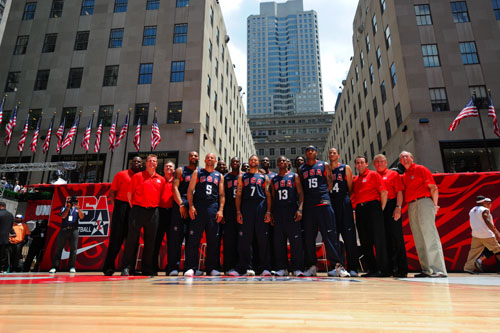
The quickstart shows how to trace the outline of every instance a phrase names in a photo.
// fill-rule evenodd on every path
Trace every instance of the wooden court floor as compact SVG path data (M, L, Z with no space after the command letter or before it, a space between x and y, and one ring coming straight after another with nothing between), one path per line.
M448 279L425 279L361 278L342 279L321 277L295 279L253 278L173 278L162 276L150 278L122 278L118 276L107 278L95 273L59 273L54 276L39 274L12 274L0 276L0 332L122 332L179 331L206 332L319 331L325 332L346 331L416 331L445 332L466 331L473 332L500 332L500 275L494 274L471 275L451 274Z

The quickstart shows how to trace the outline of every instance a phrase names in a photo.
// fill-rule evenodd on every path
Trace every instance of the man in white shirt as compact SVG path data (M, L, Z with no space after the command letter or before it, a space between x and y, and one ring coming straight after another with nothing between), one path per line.
M477 205L469 211L471 230L472 228L472 236L471 247L469 252L467 261L464 267L464 271L472 274L476 274L474 262L480 255L484 249L486 247L496 255L497 260L500 260L500 234L493 222L493 218L490 212L490 209L492 204L492 200L481 195L476 197L476 201Z

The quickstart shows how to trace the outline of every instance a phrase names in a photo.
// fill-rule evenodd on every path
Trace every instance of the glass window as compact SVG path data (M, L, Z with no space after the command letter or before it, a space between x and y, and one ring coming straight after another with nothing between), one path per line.
M212 60L212 50L213 44L212 46L212 42L209 38L209 59Z
M391 44L391 37L390 28L388 25L385 30L385 35L386 47L387 49L390 48Z
M459 1L457 2L450 2L454 22L457 23L470 22L467 5L465 1Z
M367 122L368 130L371 126L371 119L370 112L368 109L366 114Z
M382 65L381 52L380 47L379 46L377 49L377 63L379 69L381 65Z
M114 107L113 105L101 105L99 108L98 117L99 121L101 118L102 120L103 127L110 127L112 123L112 119L113 115Z
M157 26L147 26L145 28L144 26L143 39L143 46L156 45Z
M189 6L189 0L176 0L176 7L185 7Z
M150 84L152 83L153 65L152 63L146 63L144 64L140 64L139 76L138 80L138 84Z
M50 70L38 70L36 79L35 81L34 90L46 90L47 88L50 72Z
M376 118L378 115L378 105L376 97L374 97L373 101L374 117Z
M28 129L31 130L35 130L38 122L42 114L42 109L31 109L30 111L29 109L28 125Z
M209 13L211 26L213 27L214 19L214 13L213 8L214 7L210 6L210 11Z
M386 8L386 1L384 0L380 0L380 4L382 15L385 12Z
M45 36L44 43L42 49L42 53L50 53L54 52L56 44L57 38L57 34L46 34Z
M360 53L360 60L361 66L363 69L364 65L364 54L362 50Z
M27 2L25 5L23 15L23 20L32 20L34 19L37 3L35 2Z
M17 84L19 83L20 73L22 73L18 71L16 72L9 72L7 78L6 86L4 91L7 92L13 92L17 90Z
M460 47L460 51L462 56L463 63L464 65L473 64L478 64L479 62L478 55L475 42L461 42L463 43L459 43Z
M449 106L447 98L447 96L445 88L431 88L429 90L432 108L432 111L436 112L445 111L449 111Z
M210 98L211 90L211 79L210 75L208 75L207 88L207 93Z
M370 65L369 69L370 77L370 83L373 84L374 80L374 74L373 65Z
M439 55L438 51L437 44L426 44L428 45L423 45L421 46L424 64L425 67L439 67L440 65Z
M147 0L146 5L146 10L154 10L159 9L160 1L161 0Z
M124 29L122 28L118 28L120 29L111 29L110 34L109 42L108 44L108 48L122 48Z
M370 43L370 39L368 33L365 38L366 48L368 54L371 48Z
M220 41L220 31L218 26L216 29L216 43L219 47Z
M134 125L138 125L137 124L140 117L141 123L141 125L146 125L148 120L149 105L148 103L145 103L141 104L137 104L135 105L134 116Z
M80 88L83 74L83 68L71 68L69 72L67 87L69 89Z
M171 73L170 82L183 82L184 80L184 76L185 62L183 61L173 61L171 64Z
M280 148L280 155L285 155L286 153L286 148Z
M476 97L476 99L486 99L489 97L487 93L486 87L483 85L481 86L469 86L470 95L472 96L475 95Z
M177 124L181 123L182 117L182 101L178 102L169 102L168 104L168 108L167 123L170 124Z
M187 41L187 36L188 24L176 24L174 27L174 36L173 40L174 44L177 43L186 43Z
M382 81L382 82L380 86L381 95L382 103L384 104L386 101L387 96L386 95L386 90L385 81Z
M64 107L61 116L61 120L59 121L62 121L65 116L66 121L65 122L65 127L66 129L70 128L73 124L76 117L77 109L76 107Z
M120 12L126 12L127 10L128 0L115 0L114 9L114 11L115 13Z
M83 16L88 15L92 15L94 11L95 0L83 0L82 3L81 11L80 15Z
M104 76L103 81L103 86L116 86L117 84L119 69L119 65L111 65L109 66L105 66Z
M495 13L496 20L500 20L500 0L492 0L492 4L494 11L494 15Z
M377 136L378 150L381 151L382 149L382 139L380 130L377 134Z
M416 5L414 6L417 24L418 26L427 25L432 25L432 20L430 10L430 5L426 4L422 5Z
M78 32L77 32L75 40L74 50L86 50L88 45L89 36L90 32L88 31L80 31Z
M14 50L14 55L21 55L26 53L26 51L29 39L29 36L18 36Z
M392 133L391 130L390 119L387 119L385 123L386 132L387 142L391 137Z
M376 15L374 14L372 18L372 26L374 36L376 34L378 30L377 21Z
M367 95L368 89L367 85L367 81L365 79L363 83L364 97L368 96Z
M49 18L58 18L62 16L62 14L64 2L63 0L53 0L50 14Z
M392 87L396 86L397 82L397 78L395 64L393 63L390 68L391 79Z
M402 123L402 116L400 104L398 103L396 107L395 108L395 114L397 123L397 127L399 127Z

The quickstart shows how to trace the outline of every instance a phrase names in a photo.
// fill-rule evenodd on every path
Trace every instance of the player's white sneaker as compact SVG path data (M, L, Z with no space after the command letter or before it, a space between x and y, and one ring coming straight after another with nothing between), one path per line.
M288 275L288 271L285 269L281 269L277 271L276 271L275 275L281 277L286 276Z
M49 271L49 273L53 273L51 274L56 273L56 268L51 268Z
M304 273L300 270L297 270L294 272L294 276L299 277L304 277Z
M213 269L212 271L211 269L210 276L220 276L223 274L217 270Z
M76 269L73 267L71 268L70 268L69 272L72 273L76 273Z
M317 276L317 267L314 265L313 265L310 267L304 272L304 276L308 277Z
M246 275L249 276L255 276L255 272L256 271L249 269L246 271Z
M335 277L350 277L350 274L346 271L342 265L338 264L337 264L335 269L332 270L328 272L328 276Z
M233 269L227 272L229 273L226 273L230 276L235 277L239 276L239 273L235 270Z
M261 276L271 276L271 272L268 270L264 270L261 274Z
M185 273L184 271L184 276L187 277L193 277L194 275L194 270L192 269L187 270Z
M176 270L172 270L168 275L169 276L178 276L179 274L180 273Z

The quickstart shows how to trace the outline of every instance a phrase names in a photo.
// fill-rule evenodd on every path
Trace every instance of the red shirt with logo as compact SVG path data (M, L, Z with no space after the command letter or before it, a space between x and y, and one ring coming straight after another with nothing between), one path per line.
M173 194L172 189L173 181L173 177L171 177L168 181L165 177L165 186L160 198L160 202L159 207L164 208L172 208L173 206Z
M405 171L403 178L403 182L405 189L405 201L408 203L422 197L430 197L431 195L429 187L430 184L435 184L434 178L429 170L424 166L413 163L411 167Z
M129 187L128 192L132 193L132 200L131 198L132 205L137 205L143 207L158 207L160 203L160 197L164 190L165 184L165 178L161 176L155 172L153 175L149 175L149 174L146 170L141 172L136 173L132 178Z
M395 199L399 191L403 191L404 189L403 182L402 184L401 178L398 172L386 168L384 171L378 173L382 178L385 187L388 192L388 200Z
M114 176L113 181L111 185L111 190L115 192L115 199L121 201L128 202L127 194L129 186L131 179L134 174L131 169L127 169L129 170L124 170L119 172Z
M381 177L377 172L367 169L364 173L353 178L353 196L352 201L354 206L358 204L375 200L380 201L380 192L386 190Z

